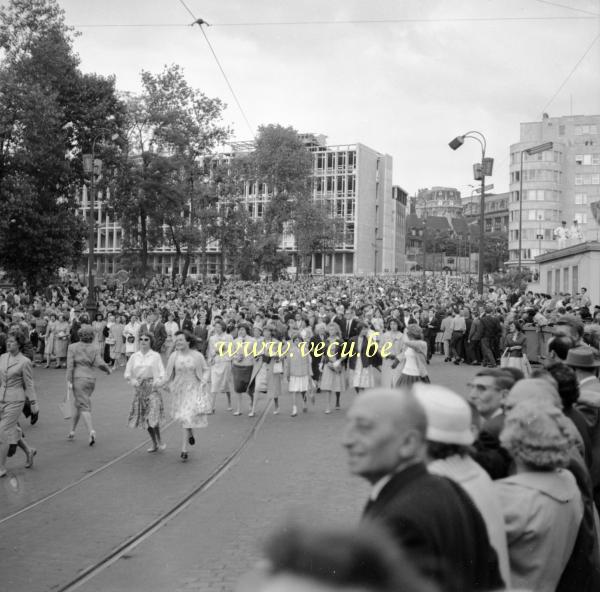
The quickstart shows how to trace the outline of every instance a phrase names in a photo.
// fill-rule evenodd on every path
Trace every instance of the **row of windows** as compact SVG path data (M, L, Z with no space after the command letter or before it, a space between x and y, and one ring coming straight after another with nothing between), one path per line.
M330 194L334 192L341 194L345 193L354 194L356 187L356 177L353 175L343 175L335 176L329 175L327 176L318 176L313 179L313 191L317 194Z
M522 231L522 240L553 240L554 237L553 233L553 229L539 229L523 228ZM519 230L510 230L510 240L515 241L519 240Z
M588 203L588 197L587 193L575 193L575 204L578 205L584 205Z
M553 290L553 277L554 279L554 292L570 292L571 294L575 294L579 292L578 271L578 266L573 266L571 269L567 268L563 268L562 273L562 286L561 283L561 270L559 269L547 271L547 293L552 294ZM570 274L572 281L572 288L569 284L569 278Z
M594 135L598 134L598 129L596 124L591 124L589 125L579 125L575 126L574 131L575 135L582 135L589 134Z
M523 220L536 221L534 220L543 221L560 221L560 210L550 209L529 209L522 212ZM519 219L519 210L514 210L510 212L510 218L511 222L517 222Z
M555 150L548 150L543 152L531 155L530 155L523 151L523 162L560 162L562 158L562 152ZM520 164L521 160L521 151L511 152L511 164Z
M542 189L528 189L523 191L523 201L560 201L561 192L556 190ZM513 202L519 200L519 191L513 191L511 194L511 199Z
M582 165L600 165L600 153L596 153L594 154L581 154L575 156L575 163Z
M600 185L600 174L576 174L575 177L575 185Z
M318 152L316 155L316 166L317 170L325 169L346 168L352 168L356 167L356 151L340 152Z
M521 250L521 258L525 260L532 259L546 252L542 249L536 248L531 249L529 248L525 248ZM512 261L517 261L519 258L519 249L514 249L509 251L509 259Z
M523 169L523 181L545 181L559 183L561 182L561 173L562 172L550 169ZM518 183L520 180L520 171L515 171L510 173L510 183Z

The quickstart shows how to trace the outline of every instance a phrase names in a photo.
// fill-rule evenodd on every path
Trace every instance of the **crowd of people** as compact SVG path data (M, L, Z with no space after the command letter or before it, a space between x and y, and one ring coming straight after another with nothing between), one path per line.
M296 419L313 406L327 415L341 409L348 392L353 392L344 439L352 472L365 478L374 486L363 519L384 526L413 570L414 590L494 590L506 587L540 590L600 590L599 520L600 498L600 383L599 379L600 309L585 293L548 295L491 286L481 295L459 278L441 277L316 278L274 282L202 281L174 285L160 277L136 288L100 285L93 315L85 310L87 292L75 278L32 295L25 289L9 289L0 295L0 476L7 475L6 459L22 448L30 469L37 451L23 437L23 412L34 422L41 416L31 367L65 368L72 422L67 438L73 441L80 418L85 424L90 447L98 441L91 414L97 368L109 374L120 370L133 391L129 427L148 430L151 454L165 449L161 434L168 398L171 417L182 426L180 459L185 462L195 441L195 429L206 427L221 398L234 416L255 416L257 393L266 393L275 415L286 412ZM440 363L475 366L469 392L457 394L430 381L428 368L435 354ZM543 346L544 365L532 368L527 355L526 330L534 330ZM289 568L273 567L273 576ZM554 335L547 345L544 340L549 330Z

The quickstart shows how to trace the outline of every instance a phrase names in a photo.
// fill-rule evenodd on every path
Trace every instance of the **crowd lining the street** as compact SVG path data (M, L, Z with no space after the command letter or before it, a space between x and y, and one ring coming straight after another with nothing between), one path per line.
M181 461L186 461L195 440L194 429L206 427L220 397L235 416L255 416L257 393L266 393L275 414L303 415L312 406L327 414L340 410L349 389L354 390L343 439L351 472L368 480L372 487L360 531L312 532L298 526L294 541L282 535L266 548L270 566L262 591L286 590L291 577L299 587L305 578L341 591L359 583L372 590L409 590L475 591L511 588L549 591L600 590L600 383L599 379L600 309L585 293L548 295L494 287L486 288L483 296L456 278L330 278L275 282L201 281L174 285L160 277L139 288L100 285L93 319L84 309L88 291L73 279L32 296L23 288L0 292L0 476L7 475L7 459L22 449L29 469L38 451L25 440L23 413L33 425L44 414L35 390L43 391L43 377L35 386L31 366L66 369L67 396L63 409L72 422L67 438L73 441L80 418L86 426L90 446L97 443L91 404L98 369L110 373L124 367L124 378L134 389L128 426L147 430L151 440L150 453L162 452L161 428L166 418L165 400L170 398L170 414L182 427ZM447 364L474 366L469 391L458 394L429 381L428 366L436 353ZM524 329L553 332L552 340L543 346L544 364L531 368ZM323 557L307 563L293 559L303 542L323 550ZM373 578L365 580L348 563L355 553L370 565ZM335 557L327 553L327 540L337 540L345 553ZM406 570L392 569L394 557ZM377 549L387 540L385 558Z

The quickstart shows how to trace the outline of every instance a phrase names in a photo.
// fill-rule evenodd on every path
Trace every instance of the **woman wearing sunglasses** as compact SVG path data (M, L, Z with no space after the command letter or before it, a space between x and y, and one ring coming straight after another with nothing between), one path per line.
M160 450L164 450L166 446L161 442L160 426L164 419L164 409L162 397L156 386L164 380L165 372L160 354L152 349L153 339L149 333L144 332L139 335L139 350L131 355L125 368L124 377L134 388L134 397L129 417L129 427L147 429L152 441L152 445L148 450L149 454Z

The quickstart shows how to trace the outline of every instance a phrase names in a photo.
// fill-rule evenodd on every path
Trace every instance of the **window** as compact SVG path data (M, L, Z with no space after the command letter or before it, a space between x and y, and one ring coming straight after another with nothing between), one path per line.
M575 204L578 205L583 205L587 204L587 193L575 193Z
M330 169L334 168L335 164L335 153L328 153L327 156L327 168Z
M551 294L552 292L552 271L547 271L547 285L546 290L548 294Z
M574 217L578 224L587 224L587 213L576 213Z
M560 136L564 136L565 134L565 125L559 125L559 134Z
M564 268L563 271L563 288L565 291L568 290L569 284L569 268Z
M579 290L578 283L578 266L573 266L572 269L572 294L577 294L578 290Z
M351 151L349 152L348 153L348 166L351 167L356 167L356 153L355 151Z
M559 292L560 290L560 270L556 269L558 270L555 270L555 292Z

